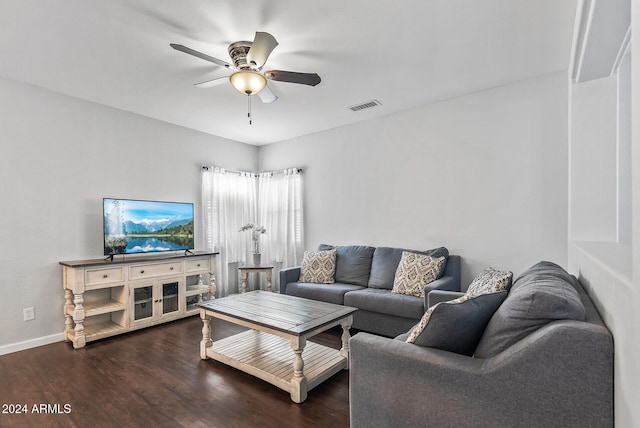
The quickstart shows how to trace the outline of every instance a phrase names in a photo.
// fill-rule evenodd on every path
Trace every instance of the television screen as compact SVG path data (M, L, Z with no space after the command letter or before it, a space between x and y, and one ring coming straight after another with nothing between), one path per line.
M194 208L192 203L168 202L103 198L104 255L184 250L194 249Z

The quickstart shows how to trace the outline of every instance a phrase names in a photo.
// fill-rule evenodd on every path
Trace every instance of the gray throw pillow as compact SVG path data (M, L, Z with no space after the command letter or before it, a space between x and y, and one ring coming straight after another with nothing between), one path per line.
M540 262L523 273L513 284L507 298L491 319L475 352L475 356L479 358L488 358L502 352L549 322L568 319L584 321L586 312L578 293L573 285L574 281L572 277L559 266L549 262Z
M363 246L335 246L322 244L318 247L318 251L324 251L334 249L336 250L336 261L335 282L341 283L352 284L366 287L369 280L371 265L375 247Z
M442 277L446 268L446 264L449 254L448 249L444 247L440 247L429 250L423 251L389 247L377 247L374 252L371 267L368 287L372 288L387 289L391 290L393 286L396 273L398 267L404 251L428 255L435 258L444 257L445 261L440 267L437 278Z
M457 299L436 304L427 311L420 322L410 331L405 341L421 346L434 348L471 356L476 348L488 323L492 316L505 299L508 291L504 290L487 294L475 295L466 294Z

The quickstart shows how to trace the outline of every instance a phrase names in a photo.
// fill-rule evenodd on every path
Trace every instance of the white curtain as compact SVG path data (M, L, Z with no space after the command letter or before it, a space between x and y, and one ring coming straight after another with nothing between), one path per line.
M278 270L289 267L299 266L302 262L304 248L303 239L303 212L302 189L302 171L296 167L282 171L259 174L258 218L260 222L267 230L263 245L263 260L273 261L274 267L274 289L279 290Z
M202 200L206 249L219 251L216 284L218 297L238 292L237 264L252 263L253 251L252 231L240 232L241 227L249 223L266 228L266 233L259 235L259 245L263 264L273 264L273 290L279 290L278 277L279 269L301 265L304 247L303 238L302 174L297 168L257 175L249 173L228 172L221 168L211 167L203 167L202 172ZM264 277L262 277L260 286L264 289Z
M249 233L239 232L241 227L248 223L254 222L257 215L257 186L255 174L248 173L228 172L221 168L205 167L202 171L202 200L204 224L205 242L207 249L219 251L216 281L216 296L220 297L237 292L237 265L248 260L252 250L251 239L247 239Z

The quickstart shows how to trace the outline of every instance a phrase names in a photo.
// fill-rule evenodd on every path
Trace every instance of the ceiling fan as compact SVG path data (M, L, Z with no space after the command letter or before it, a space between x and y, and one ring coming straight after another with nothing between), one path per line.
M273 103L278 97L267 87L267 80L285 82L315 86L321 82L320 76L315 73L305 73L277 70L262 71L269 56L278 43L272 35L266 32L256 32L253 42L247 41L239 41L231 43L228 48L228 52L233 64L197 51L182 45L171 43L171 47L177 50L224 67L234 72L231 75L210 80L195 84L198 88L207 88L219 85L229 81L240 92L247 95L258 95L264 103Z

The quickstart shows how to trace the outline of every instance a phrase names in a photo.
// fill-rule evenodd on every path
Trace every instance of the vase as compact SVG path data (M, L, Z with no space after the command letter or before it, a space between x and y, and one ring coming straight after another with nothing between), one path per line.
M261 263L261 254L259 253L254 253L253 256L253 264L256 265L260 265Z

